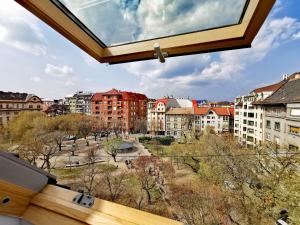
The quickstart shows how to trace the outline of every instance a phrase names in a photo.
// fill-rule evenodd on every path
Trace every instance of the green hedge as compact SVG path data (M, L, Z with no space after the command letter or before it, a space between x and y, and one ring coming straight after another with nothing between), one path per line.
M150 137L143 136L145 137L139 137L139 142L141 142L141 143L150 141L153 139Z
M153 137L155 138L147 137L139 137L139 142L143 143L147 143L155 140L159 142L159 144L164 145L171 145L172 141L173 143L175 139L174 138L174 137L167 136L165 137Z
M174 137L167 136L165 137L156 137L152 139L159 141L161 145L171 145L171 143L175 141Z

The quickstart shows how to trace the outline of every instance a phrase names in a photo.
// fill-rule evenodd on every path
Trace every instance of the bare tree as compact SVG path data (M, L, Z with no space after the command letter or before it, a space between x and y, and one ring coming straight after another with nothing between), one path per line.
M116 158L119 151L120 146L122 142L123 141L119 138L112 138L114 139L106 140L104 144L105 146L106 153L111 156L112 156L112 157L115 163L116 162L117 162Z

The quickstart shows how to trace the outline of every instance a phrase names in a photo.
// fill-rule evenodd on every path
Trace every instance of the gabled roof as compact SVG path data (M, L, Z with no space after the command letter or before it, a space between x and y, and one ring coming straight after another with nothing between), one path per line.
M299 72L298 76L294 76L279 89L270 96L258 104L266 105L279 104L296 103L300 103L300 74Z
M230 112L228 107L214 107L210 110L212 110L219 116L230 116Z
M193 108L189 107L190 108L170 108L167 112L166 114L169 115L192 115L193 113Z
M6 92L0 91L0 100L10 100L25 101L28 95L27 93L20 93Z
M113 88L114 89L112 89L109 91L103 93L103 95L122 95L122 92L118 90Z
M194 109L194 113L197 115L204 115L208 114L208 113L210 109L210 107L195 107Z
M256 93L269 92L276 92L278 90L285 84L289 81L294 79L299 76L300 76L300 72L296 72L291 75L287 77L281 81L277 83L270 85L264 87L258 88L252 91L251 94L252 92Z
M230 108L228 107L197 107L193 110L195 110L195 115L206 115L210 112L208 111L213 111L219 116L229 116L231 115Z
M0 91L0 101L3 100L21 101L27 102L28 101L33 97L35 97L39 99L40 101L41 99L39 97L33 94L22 93L6 92Z
M251 92L257 93L268 92L274 92L276 91L286 83L286 82L287 81L283 80L279 82L278 83L262 87L256 89Z
M146 100L148 99L146 95L138 93L129 92L116 90L117 89L113 89L107 92L100 93L96 93L92 96L91 100L92 102L95 101L101 100L103 96L112 95L118 95L122 96L122 99L125 100Z
M157 99L155 102L154 106L152 107L156 108L159 103L163 103L166 107L167 105L170 100L169 98L164 98L162 99Z

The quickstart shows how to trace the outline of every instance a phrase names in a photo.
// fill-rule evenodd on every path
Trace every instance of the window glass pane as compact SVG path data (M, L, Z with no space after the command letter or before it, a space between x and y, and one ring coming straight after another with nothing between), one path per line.
M128 43L181 34L193 32L220 27L238 24L242 16L247 0L54 0L55 3L60 3L68 9L71 16L73 15L100 40L108 46Z

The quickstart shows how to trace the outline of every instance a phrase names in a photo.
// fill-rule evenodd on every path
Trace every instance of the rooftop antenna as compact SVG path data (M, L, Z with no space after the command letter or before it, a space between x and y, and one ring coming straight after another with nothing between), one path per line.
M158 60L162 63L165 63L166 59L165 61L165 58L168 57L168 53L167 52L163 52L160 47L159 43L155 43L153 47L154 47L154 52L155 50L154 57L158 59L160 59Z

